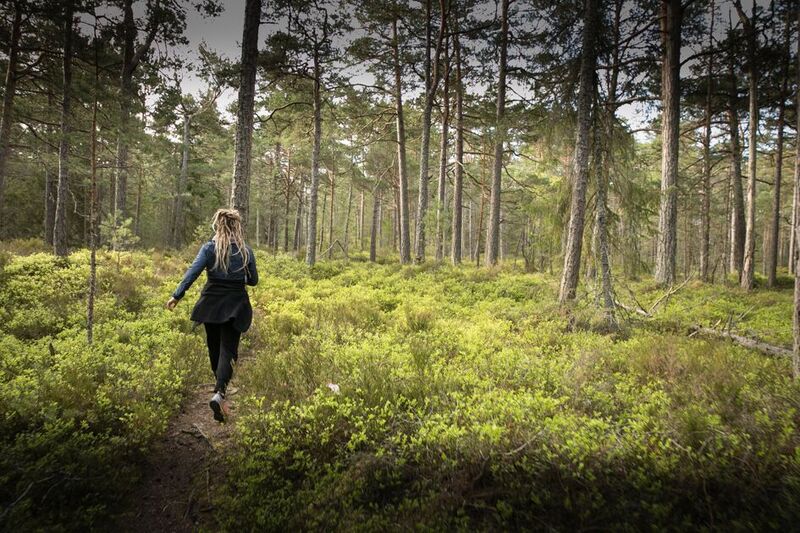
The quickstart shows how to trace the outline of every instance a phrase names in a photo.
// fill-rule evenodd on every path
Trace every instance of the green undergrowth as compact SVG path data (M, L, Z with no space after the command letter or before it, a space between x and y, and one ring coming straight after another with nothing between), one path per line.
M154 438L165 430L170 414L176 410L187 384L198 380L202 357L202 343L198 335L187 335L190 326L184 311L172 315L162 308L186 262L182 259L170 259L156 253L98 253L98 294L95 313L94 343L89 347L86 338L86 302L89 254L82 250L63 260L37 250L33 243L4 243L0 253L0 302L0 472L0 530L100 530L123 491L136 481L139 462Z
M735 329L781 345L791 340L791 288L742 292L734 287L689 283L657 311L654 329L623 317L622 332L608 335L603 315L585 294L567 314L556 305L557 279L513 269L329 262L310 267L287 256L257 253L261 282L250 291L256 317L243 342L253 357L237 373L237 424L226 456L227 484L215 496L216 531L366 530L791 529L800 517L800 387L791 380L788 361L767 357L724 342L687 337L688 324L716 325L730 316ZM0 530L103 530L124 489L136 481L142 456L179 406L182 393L207 373L202 338L187 319L200 282L173 314L162 308L195 250L171 256L155 252L101 253L94 345L85 343L85 304L88 252L80 251L63 261L46 254L36 242L0 243L0 495ZM662 295L664 290L642 282L630 286L645 309Z
M778 289L765 289L763 279L758 275L756 289L746 292L732 281L726 284L706 284L696 280L690 281L659 304L650 320L662 329L685 334L690 326L697 325L729 330L773 344L791 348L793 340L792 326L793 294L793 284L786 275L778 278ZM647 311L669 291L651 282L641 282L630 288L638 301ZM629 292L618 290L623 301L633 303Z
M226 530L313 530L592 529L780 528L800 520L800 399L800 387L791 381L788 361L774 359L721 342L689 338L681 331L658 333L629 326L616 338L602 333L591 305L579 304L570 324L555 305L556 281L547 276L513 271L442 267L324 263L311 269L288 258L259 256L265 276L252 293L258 328L251 334L256 357L240 377L240 408L226 496L217 518ZM677 307L691 308L693 319L710 323L744 305L753 327L780 338L790 326L791 314L774 311L790 296L782 291L743 293L721 287L699 287L680 293L664 311L685 320Z

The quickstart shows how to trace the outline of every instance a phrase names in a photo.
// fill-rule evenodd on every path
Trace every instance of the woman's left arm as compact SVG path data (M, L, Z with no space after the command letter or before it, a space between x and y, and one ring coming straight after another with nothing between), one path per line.
M255 258L255 254L251 248L249 250L249 258L247 268L247 276L246 280L248 285L253 286L257 285L258 281L258 275Z

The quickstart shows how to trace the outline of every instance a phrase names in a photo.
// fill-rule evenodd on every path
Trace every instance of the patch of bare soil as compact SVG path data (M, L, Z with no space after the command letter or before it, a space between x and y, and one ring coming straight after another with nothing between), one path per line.
M165 434L153 445L143 468L142 477L127 497L115 531L185 532L203 530L218 530L214 516L214 496L224 481L223 455L230 440L236 417L236 386L229 387L226 404L227 412L225 424L215 421L208 403L213 393L213 384L205 383L191 391L178 413L174 415Z

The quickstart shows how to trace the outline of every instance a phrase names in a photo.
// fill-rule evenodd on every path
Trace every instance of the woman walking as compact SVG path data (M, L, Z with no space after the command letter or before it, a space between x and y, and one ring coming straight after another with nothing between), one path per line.
M226 411L224 407L226 388L233 374L233 363L237 360L240 335L248 329L252 320L252 310L245 285L257 285L258 277L253 251L244 241L244 235L239 212L232 209L218 209L212 218L213 238L203 245L166 306L170 311L174 308L203 270L207 270L207 281L191 314L192 321L204 324L211 366L216 378L214 394L209 403L216 420L223 423Z

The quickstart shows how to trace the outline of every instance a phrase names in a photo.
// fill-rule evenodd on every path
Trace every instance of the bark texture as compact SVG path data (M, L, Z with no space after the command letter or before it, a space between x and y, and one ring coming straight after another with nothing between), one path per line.
M594 92L594 72L596 64L596 45L599 16L596 0L584 0L584 27L583 32L577 108L576 138L574 155L573 184L569 223L567 233L563 268L559 294L559 303L564 303L575 298L579 278L585 217L586 197L589 169L592 99Z

